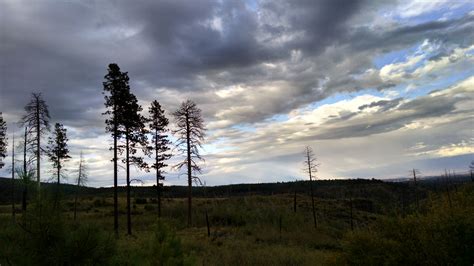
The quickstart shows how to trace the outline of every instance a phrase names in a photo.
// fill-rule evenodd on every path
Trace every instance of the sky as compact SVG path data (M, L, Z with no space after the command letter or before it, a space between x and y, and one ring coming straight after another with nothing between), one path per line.
M17 125L33 92L41 92L50 110L52 124L60 121L67 129L71 159L66 165L68 182L73 183L80 150L85 154L90 186L109 186L113 185L111 138L105 131L104 103L102 83L109 63L116 63L129 74L131 89L146 112L152 100L159 100L174 128L174 120L170 114L186 99L192 99L202 111L206 128L201 179L208 185L288 181L307 179L303 170L303 152L306 146L312 147L320 164L317 178L395 178L409 175L409 169L418 168L422 175L440 174L445 168L463 172L474 158L474 1L401 1L323 0L173 1L42 0L38 1L0 0L0 111L7 122L10 145L12 133L21 138L22 129ZM182 172L167 168L165 185L186 185L186 179ZM145 185L153 184L154 174L132 169L132 178L141 179ZM42 181L50 180L51 163L42 158ZM174 150L170 166L184 158ZM0 174L8 177L10 156ZM119 184L125 184L124 172L121 168Z

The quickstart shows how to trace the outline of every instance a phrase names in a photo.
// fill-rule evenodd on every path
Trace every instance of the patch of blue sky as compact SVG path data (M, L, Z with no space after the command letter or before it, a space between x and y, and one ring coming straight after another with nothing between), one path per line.
M252 10L255 11L257 10L258 6L258 1L256 0L246 0L245 2L247 7Z
M240 131L247 132L255 132L256 130L256 128L248 124L239 124L235 125L232 125L231 128L236 129Z
M233 150L237 149L235 148L237 147L232 147L228 145L225 145L226 142L222 139L220 140L215 141L212 143L208 143L204 144L202 150L204 155L205 154L215 154Z
M465 1L464 3L460 1L456 1L457 6L453 7L451 3L436 10L432 10L431 12L422 13L418 15L414 16L408 18L400 15L394 17L395 20L402 22L409 25L413 25L426 23L434 21L438 21L442 19L456 19L461 17L473 10L474 4L470 3L470 1Z
M278 122L287 121L289 118L288 114L276 114L265 120L267 122Z
M356 97L364 95L370 95L380 97L385 97L384 93L378 90L372 88L368 88L368 89L361 90L356 92L351 92L337 93L322 100L318 101L312 103L307 105L306 107L302 108L302 111L309 111L314 110L324 105L328 105L336 103L342 101L346 100L350 100Z
M465 71L459 72L448 76L448 77L433 80L433 82L429 83L425 83L422 85L411 90L407 91L404 90L400 91L402 97L407 98L414 98L426 95L435 90L439 90L446 89L467 78L474 75L474 70L467 70Z
M422 43L423 42L419 42L414 45L410 47L403 49L389 52L375 58L373 62L376 68L379 69L388 64L392 64L402 62L407 60L408 56L415 54Z

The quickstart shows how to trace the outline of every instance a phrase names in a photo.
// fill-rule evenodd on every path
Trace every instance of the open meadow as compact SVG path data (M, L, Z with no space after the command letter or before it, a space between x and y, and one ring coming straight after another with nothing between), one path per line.
M119 235L114 237L113 224L113 198L108 189L88 191L79 194L76 220L74 221L74 196L64 195L55 208L53 186L45 190L40 206L36 200L32 200L24 214L17 208L16 221L12 222L11 205L4 202L0 208L2 229L0 233L0 265L40 264L45 265L268 265L350 265L411 264L422 261L427 265L439 264L467 265L474 260L474 206L474 187L472 183L453 185L449 188L426 185L415 188L407 183L388 183L377 181L351 181L337 182L325 181L316 189L316 228L313 220L310 197L304 189L308 182L262 185L255 188L244 185L211 188L207 191L197 189L193 204L193 225L188 227L186 221L186 199L173 196L179 193L179 188L165 190L161 218L157 218L157 204L152 189L134 187L132 195L132 235L126 235L126 199L124 193L119 193ZM270 193L271 188L280 191L287 189L287 193ZM419 196L418 207L415 201Z

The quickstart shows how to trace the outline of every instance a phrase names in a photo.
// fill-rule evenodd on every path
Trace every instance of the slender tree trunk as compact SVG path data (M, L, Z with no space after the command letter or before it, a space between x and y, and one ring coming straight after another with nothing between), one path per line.
M470 170L470 173L471 181L474 182L474 179L473 170Z
M57 182L59 188L60 182L60 167L61 169L60 162L59 158L58 156L57 162L58 166L57 167ZM59 155L59 152L58 153Z
M40 135L40 112L39 103L37 100L36 111L36 129L37 147L36 154L37 172L37 183L38 195L40 195L40 185L41 187L40 180Z
M60 186L60 167L61 169L59 155L59 149L56 153L57 159L56 164L57 162L57 182L55 195L54 206L55 208L58 207L59 200Z
M12 217L14 221L15 219L15 182L14 178L15 170L15 140L14 135L13 133L12 142L13 142L12 145Z
M114 144L114 156L113 160L114 166L114 228L115 236L117 237L119 236L118 227L118 180L117 153L118 124L116 116L117 116L116 110L117 108L115 104L114 106L114 114L113 112L114 118L114 133L113 138Z
M81 161L79 165L78 180L76 190L74 204L74 221L76 220L77 206L78 193L80 188L81 179L82 171L82 151L81 153Z
M452 208L452 204L451 199L449 185L449 177L446 169L445 169L446 185L447 194L448 198L448 202L451 209Z
M27 127L25 127L24 137L23 164L23 172L24 178L26 178L27 172ZM26 200L27 202L27 186L26 184L27 180L24 180L22 198L22 211L26 211L27 205Z
M159 169L158 166L159 161L158 160L158 142L157 144L158 136L158 131L159 130L155 129L155 157L156 173L157 193L157 198L158 216L160 219L161 215L161 193L160 180L161 174Z
M129 132L127 128L126 133L127 131L126 142L126 171L127 191L127 231L128 235L132 235L131 222L131 211L130 192L130 172L129 153Z
M416 172L414 168L413 170L414 183L415 187L415 194L416 206L418 212L419 209L419 201L417 187L417 185Z
M312 207L312 211L314 223L314 227L317 228L317 221L315 209L314 195L313 188L313 183L311 169L311 165L309 161L308 162L309 173L310 179L310 185L311 193Z
M187 155L188 185L188 226L192 226L192 182L191 161L191 150L190 137L189 118L187 114L186 117L186 123L187 151Z
M26 175L27 169L27 127L25 127L24 138L24 142L23 159L23 171L24 175Z

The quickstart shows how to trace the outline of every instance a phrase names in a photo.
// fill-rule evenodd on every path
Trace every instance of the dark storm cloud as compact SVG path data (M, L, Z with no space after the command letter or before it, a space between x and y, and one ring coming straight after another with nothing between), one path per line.
M361 1L262 1L252 8L243 1L197 1L81 1L28 3L20 1L0 2L2 27L0 48L1 94L2 109L20 114L32 91L41 91L50 107L53 118L75 127L100 127L104 121L100 114L103 110L102 81L108 63L116 62L131 75L132 86L139 99L149 99L160 93L155 89L164 87L175 92L175 96L195 98L205 107L207 121L230 120L226 125L259 122L276 114L282 114L339 92L352 92L369 87L385 89L395 85L376 76L361 81L355 77L373 66L373 58L381 53L415 44L427 38L457 45L472 43L472 15L452 20L423 23L419 25L393 25L385 30L369 28L352 24L353 19L363 17L372 18L376 9L386 3ZM219 99L211 91L235 84L246 84L248 90L239 98ZM216 113L229 107L251 105L258 108L225 112L224 116L216 117ZM271 94L254 88L268 85L281 87ZM275 63L277 68L269 68L263 63ZM162 100L174 107L169 98Z
M386 31L377 33L361 27L357 28L350 24L351 19L362 14L371 17L369 10L379 4L362 1L262 1L255 10L240 1L206 1L189 3L185 1L82 1L27 3L22 1L1 3L2 34L0 71L2 75L2 109L15 111L25 105L31 91L41 91L49 104L54 118L81 126L76 120L90 121L95 126L102 122L100 115L92 115L92 109L98 114L102 108L101 84L108 63L116 62L130 74L133 87L140 98L147 98L156 92L142 87L165 87L180 91L203 91L209 89L209 82L200 82L197 76L205 76L218 87L239 83L261 85L273 81L284 80L291 92L275 98L273 103L262 103L257 113L241 115L234 123L255 122L324 98L337 92L356 91L367 86L351 76L372 66L372 58L381 51L415 43L426 38L436 38L446 42L468 43L472 40L467 33L472 32L472 16L440 22L431 22L419 25L395 27ZM266 62L282 63L287 66L280 71L264 69L261 64ZM291 63L293 51L301 51L302 61ZM378 88L386 88L394 85L379 81L371 84ZM320 90L315 90L327 76L331 80ZM327 52L328 47L339 47L333 52ZM216 104L213 113L222 107ZM217 101L211 97L206 101ZM238 105L244 103L232 101Z
M358 12L362 5L363 1L327 0L317 2L309 0L301 0L297 1L263 1L262 8L269 18L268 24L263 24L269 28L272 28L273 20L277 19L282 20L283 25L277 28L273 37L280 36L283 34L301 33L301 36L288 42L288 48L293 49L301 49L309 54L316 53L322 50L327 46L340 39L347 34L348 28L346 24L351 17Z
M391 109L397 106L403 99L401 98L395 98L397 99L389 100L384 100L373 102L369 104L364 104L366 105L359 106L359 110L363 110L367 108L378 107L379 107L378 112L383 112Z

